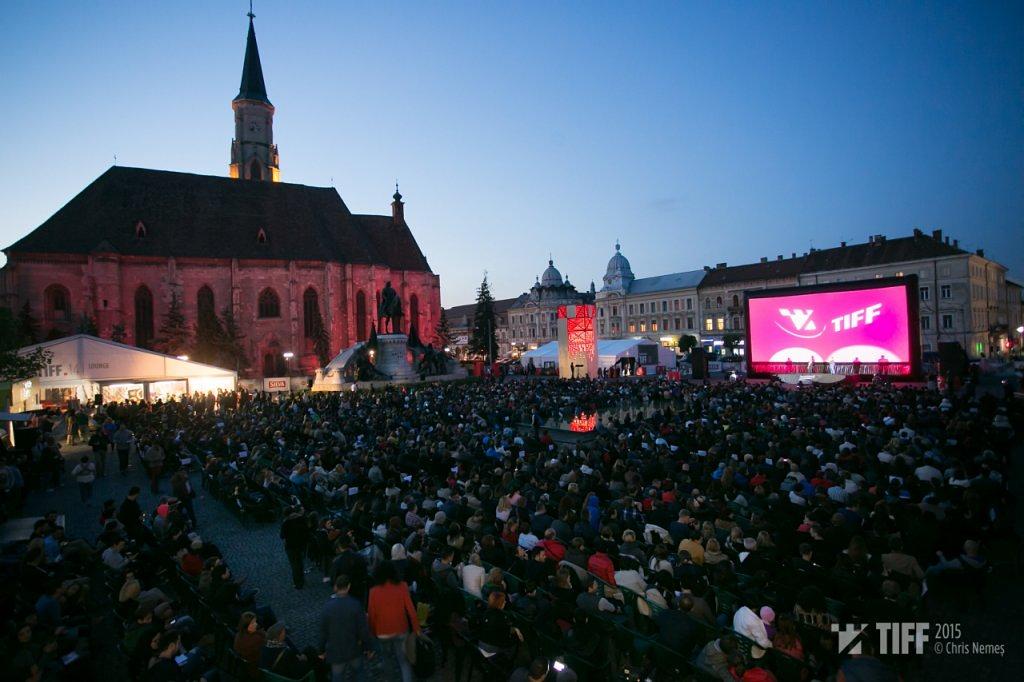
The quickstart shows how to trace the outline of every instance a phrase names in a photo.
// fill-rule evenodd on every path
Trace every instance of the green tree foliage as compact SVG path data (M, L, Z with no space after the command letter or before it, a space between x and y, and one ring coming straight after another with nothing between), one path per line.
M225 365L222 357L225 340L225 333L223 324L215 312L200 305L198 320L196 324L192 355L196 361L212 364ZM233 359L228 365L234 367Z
M17 320L17 333L19 337L21 345L31 345L39 342L39 327L38 322L32 315L29 302L25 301L19 312Z
M191 331L182 311L180 301L176 292L172 296L168 310L158 331L157 337L153 346L155 350L170 355L179 355L187 352L191 341Z
M77 333L81 334L85 334L99 337L99 332L95 320L91 317L85 314L82 314L79 319L77 329Z
M119 343L126 343L127 337L126 329L124 323L117 323L112 326L110 336L110 340Z
M486 358L489 363L494 361L497 352L496 323L494 308L494 299L489 289L489 285L486 272L482 282L478 289L472 334L469 343L469 349L471 353Z
M221 320L223 328L223 335L220 347L220 365L238 371L248 364L247 355L244 348L243 341L245 337L238 324L230 304L222 310Z
M319 306L316 306L313 311L311 330L311 337L313 341L313 348L321 367L325 366L330 360L330 339L329 334L322 317Z
M679 336L678 347L681 353L686 354L697 345L697 338L688 334L683 334Z
M37 376L50 361L53 355L49 351L39 348L29 354L19 355L18 349L27 344L21 335L20 315L17 319L9 308L0 308L0 382L13 382Z
M449 321L444 310L442 309L439 321L435 329L435 340L438 347L443 349L451 344L452 336L452 332Z

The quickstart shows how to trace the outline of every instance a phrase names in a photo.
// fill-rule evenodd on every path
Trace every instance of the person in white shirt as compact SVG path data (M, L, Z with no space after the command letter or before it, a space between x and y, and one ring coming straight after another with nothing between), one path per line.
M732 629L747 638L754 641L763 648L769 648L773 645L767 635L767 631L764 622L756 612L746 606L742 606L734 613Z
M482 598L482 588L485 581L486 573L481 560L479 554L473 553L470 557L468 562L461 566L460 571L463 585L463 589L477 597Z
M96 477L96 465L90 461L88 456L82 456L79 464L72 470L72 475L76 480L79 486L81 502L87 505L91 502L93 484Z
M942 472L934 466L927 464L923 464L915 469L914 474L916 478L923 482L929 482L935 480L941 480L943 476Z

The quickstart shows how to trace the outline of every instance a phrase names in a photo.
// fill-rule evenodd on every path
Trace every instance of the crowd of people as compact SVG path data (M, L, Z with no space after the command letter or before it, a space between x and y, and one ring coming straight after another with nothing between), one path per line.
M773 383L689 383L650 377L640 380L552 380L533 378L395 387L374 391L280 395L228 393L154 404L110 404L91 417L105 457L125 442L143 458L154 490L181 461L201 460L205 486L232 507L259 520L280 519L283 550L296 590L304 590L307 565L317 565L335 590L321 616L319 649L303 654L288 646L271 613L235 582L217 549L196 539L188 476L178 476L160 532L118 514L114 520L139 553L126 564L114 534L100 541L104 563L150 586L157 563L143 559L154 550L190 572L218 611L240 622L234 648L255 668L285 660L289 678L318 667L318 653L335 680L361 679L374 656L392 658L404 682L443 666L477 667L514 680L618 679L821 680L890 680L913 672L913 661L879 655L866 637L860 655L840 655L831 625L851 621L917 622L933 601L982 591L994 550L1014 540L1006 482L1020 407L1010 399L876 383L792 389ZM564 439L543 426L595 413L593 437ZM159 658L164 638L144 636L137 660ZM138 625L153 626L136 606Z

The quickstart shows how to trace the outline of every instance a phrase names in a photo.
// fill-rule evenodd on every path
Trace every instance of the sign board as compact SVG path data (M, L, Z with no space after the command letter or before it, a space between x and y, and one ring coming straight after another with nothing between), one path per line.
M263 391L268 392L287 392L290 390L289 379L286 377L272 377L263 379Z

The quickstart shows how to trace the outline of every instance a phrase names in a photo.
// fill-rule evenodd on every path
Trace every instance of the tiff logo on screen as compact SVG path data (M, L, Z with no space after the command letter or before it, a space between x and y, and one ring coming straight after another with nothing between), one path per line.
M847 330L858 327L862 324L867 325L872 324L881 313L882 305L879 303L842 315L831 320L834 331L840 331Z

